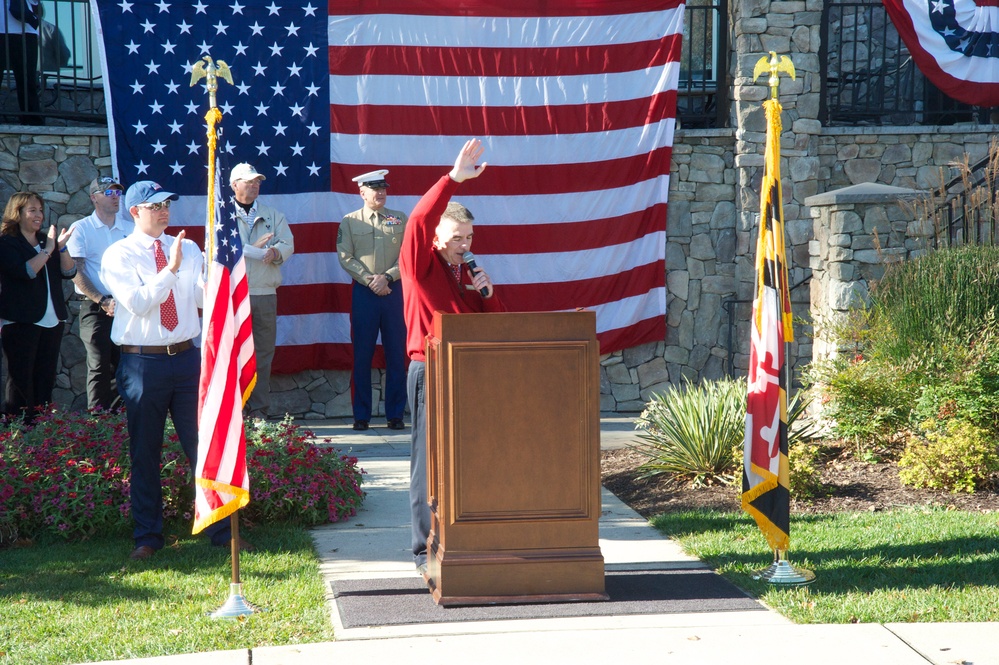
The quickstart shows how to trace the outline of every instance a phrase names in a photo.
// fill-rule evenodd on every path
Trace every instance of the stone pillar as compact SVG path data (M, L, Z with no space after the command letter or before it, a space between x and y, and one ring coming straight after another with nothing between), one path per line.
M836 325L845 321L851 310L867 304L871 284L883 276L886 265L919 255L929 247L933 236L933 227L930 221L914 220L913 206L902 203L926 196L927 192L874 183L864 183L809 197L804 202L809 207L813 221L814 240L809 243L810 264L812 275L810 288L812 317L815 324L813 360L833 358L838 352L832 332Z

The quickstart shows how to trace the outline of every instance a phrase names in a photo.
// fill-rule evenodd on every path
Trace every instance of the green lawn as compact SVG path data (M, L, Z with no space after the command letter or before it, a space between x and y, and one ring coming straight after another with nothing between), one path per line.
M751 579L752 573L767 568L773 559L767 543L751 518L745 513L693 512L660 515L652 523L664 533L677 539L687 552L702 559L727 578L796 623L911 622L978 622L999 620L999 513L978 513L922 508L903 508L886 512L791 515L791 549L786 558L795 566L812 570L817 580L804 588L781 588Z
M256 552L240 554L244 598L267 610L239 619L210 619L207 614L219 608L229 596L231 573L228 549L211 547L206 538L185 536L144 562L126 561L133 543L127 536L70 544L39 544L29 547L0 550L0 664L22 665L75 663L325 641L334 639L318 564L309 533L299 526L258 526L244 535L258 547Z

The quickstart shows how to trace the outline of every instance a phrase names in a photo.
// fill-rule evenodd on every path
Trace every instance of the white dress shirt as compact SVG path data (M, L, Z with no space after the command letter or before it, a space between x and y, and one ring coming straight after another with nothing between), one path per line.
M96 212L73 223L73 232L66 244L71 258L84 258L83 274L100 293L108 296L109 290L100 277L100 269L104 253L110 245L129 236L134 231L134 222L127 222L116 216L114 223L110 228L99 218ZM79 295L84 295L77 285L75 292Z
M181 265L176 274L165 268L159 271L155 268L154 238L136 229L126 238L110 246L104 254L100 271L101 279L117 302L111 333L112 341L118 345L165 346L199 338L201 329L198 310L203 304L204 286L202 253L193 241L185 239L182 246L183 254ZM172 332L160 324L160 306L173 291L178 317L178 325ZM163 233L159 238L162 242L162 249L168 260L175 238Z

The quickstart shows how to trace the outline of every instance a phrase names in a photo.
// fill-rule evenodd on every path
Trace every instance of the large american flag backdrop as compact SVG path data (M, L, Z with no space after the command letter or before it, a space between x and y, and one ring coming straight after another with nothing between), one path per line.
M283 268L274 372L350 368L349 279L336 260L335 241L340 218L363 204L352 177L377 168L389 168L389 207L407 211L448 168L467 137L483 138L490 173L462 186L457 198L476 214L475 252L514 312L594 309L603 353L665 338L665 225L684 7L680 0L479 0L453 1L371 0L322 3L269 0L159 0L92 0L99 22L114 170L127 183L149 178L182 195L172 209L171 226L187 227L190 238L203 238L206 183L205 114L208 96L201 86L189 87L191 64L206 54L229 64L235 85L220 84L219 99L233 161L250 161L266 178L260 198L289 216L297 250Z

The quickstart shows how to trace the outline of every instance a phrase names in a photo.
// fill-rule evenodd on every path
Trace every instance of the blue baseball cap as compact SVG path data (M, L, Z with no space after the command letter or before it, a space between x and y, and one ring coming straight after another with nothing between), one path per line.
M163 190L159 184L152 181L140 181L131 185L127 190L125 196L125 203L126 209L145 203L157 203L168 199L176 201L179 197L177 194Z

